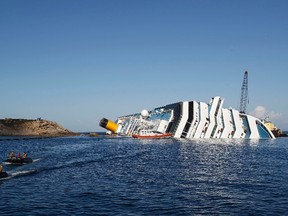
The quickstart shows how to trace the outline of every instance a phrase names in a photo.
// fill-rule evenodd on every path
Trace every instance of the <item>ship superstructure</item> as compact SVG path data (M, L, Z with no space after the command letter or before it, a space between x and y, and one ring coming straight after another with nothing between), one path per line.
M228 109L222 107L224 100L218 96L211 98L209 103L193 101L185 101L171 104L156 108L150 111L144 110L140 113L119 117L115 123L104 118L100 121L100 125L110 131L119 135L127 136L131 136L134 134L139 134L141 130L149 130L164 134L168 133L177 138L186 138L190 139L201 138L233 138L258 139L275 138L273 134L265 125L262 121L254 117L238 111L232 108Z

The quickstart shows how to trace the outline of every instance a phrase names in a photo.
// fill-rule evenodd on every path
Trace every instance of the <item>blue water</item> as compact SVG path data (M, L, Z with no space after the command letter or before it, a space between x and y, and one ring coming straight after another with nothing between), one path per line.
M170 139L154 140L138 140L130 138L78 137L24 140L8 140L0 142L0 160L4 160L11 150L28 153L36 162L19 167L3 166L10 176L6 179L0 180L0 215L7 215L288 215L288 138L280 138L272 140L183 140Z

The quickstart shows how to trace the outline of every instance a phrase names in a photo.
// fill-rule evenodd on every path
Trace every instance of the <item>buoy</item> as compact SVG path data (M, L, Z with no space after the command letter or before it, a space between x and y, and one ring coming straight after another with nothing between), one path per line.
M116 133L118 126L116 123L105 118L101 119L101 120L99 124L100 126L114 133Z

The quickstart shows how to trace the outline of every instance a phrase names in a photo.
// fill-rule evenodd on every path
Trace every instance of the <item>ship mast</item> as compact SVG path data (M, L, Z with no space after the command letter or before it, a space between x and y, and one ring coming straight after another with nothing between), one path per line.
M245 71L242 85L241 92L240 107L239 109L240 113L246 113L246 106L248 103L248 71Z

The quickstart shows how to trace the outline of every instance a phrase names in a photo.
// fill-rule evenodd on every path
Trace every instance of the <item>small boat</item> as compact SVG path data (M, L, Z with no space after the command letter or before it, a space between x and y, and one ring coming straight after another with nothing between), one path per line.
M34 161L30 158L20 158L12 157L14 158L9 158L4 161L4 164L9 165L22 165L31 163Z
M8 176L7 172L1 172L0 175L0 179L3 178L9 177Z
M163 133L156 131L146 130L142 130L137 134L133 134L132 137L135 138L150 139L161 138L165 138L172 137L172 133Z

